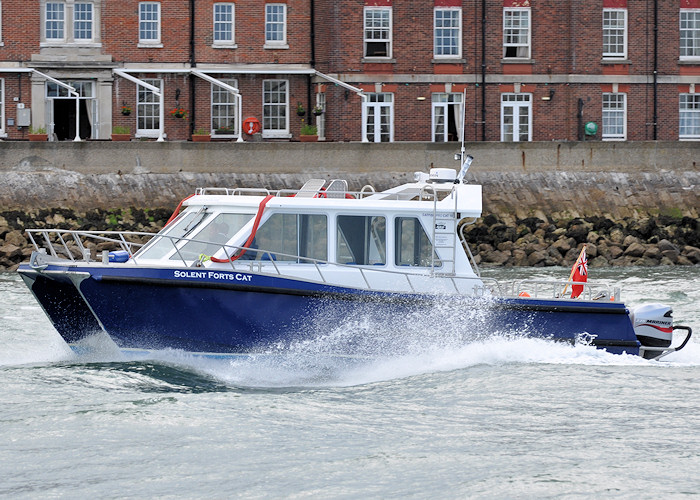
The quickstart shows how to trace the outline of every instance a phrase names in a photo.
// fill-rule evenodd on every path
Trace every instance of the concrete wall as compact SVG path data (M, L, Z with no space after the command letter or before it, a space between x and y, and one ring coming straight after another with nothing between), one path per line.
M139 142L118 143L105 141L72 143L0 142L0 209L67 208L169 207L200 186L298 188L310 177L347 178L353 190L372 183L379 190L410 179L415 170L428 170L431 166L459 168L452 155L459 150L459 144L413 143L372 144L350 143L243 143ZM560 217L607 215L617 218L660 213L698 217L700 177L700 144L691 142L583 142L533 142L527 143L469 143L465 149L476 158L466 178L484 186L485 211L521 217L542 214Z

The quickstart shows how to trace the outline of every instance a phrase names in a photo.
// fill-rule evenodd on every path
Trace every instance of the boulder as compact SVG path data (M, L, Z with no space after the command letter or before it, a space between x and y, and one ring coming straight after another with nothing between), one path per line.
M5 243L15 245L21 247L27 245L28 242L21 231L17 230L12 230L6 234L4 239Z
M544 263L548 256L546 252L542 250L538 250L531 253L527 256L527 261L530 266L540 267L544 265Z
M643 245L637 241L634 241L627 247L623 254L624 255L634 257L640 257L644 255L646 249L644 245Z
M678 248L669 241L667 239L663 239L658 242L657 246L659 250L659 251L663 252L667 250L673 250L678 251Z
M700 263L700 248L689 246L685 246L683 249L683 256L687 258L692 264L696 264Z
M5 245L0 246L0 257L7 259L12 259L18 257L22 255L22 248L16 245L10 243L6 243Z

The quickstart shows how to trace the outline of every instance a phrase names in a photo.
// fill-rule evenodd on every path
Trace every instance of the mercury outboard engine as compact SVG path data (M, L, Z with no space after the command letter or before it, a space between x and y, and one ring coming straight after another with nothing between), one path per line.
M636 307L630 313L630 317L637 338L642 345L639 353L646 359L657 359L665 355L683 348L690 338L692 332L689 327L673 325L672 310L669 306L657 303L653 303ZM670 348L673 338L674 329L682 329L687 331L688 335L681 345L675 348Z

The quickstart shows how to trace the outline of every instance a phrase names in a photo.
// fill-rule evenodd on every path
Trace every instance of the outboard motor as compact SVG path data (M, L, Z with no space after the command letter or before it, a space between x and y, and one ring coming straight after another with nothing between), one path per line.
M657 303L653 303L636 307L630 313L630 318L637 338L642 345L640 352L645 359L655 359L683 348L689 339L692 332L689 327L673 326L672 309L668 306ZM670 348L673 338L673 329L682 329L688 331L688 335L682 344L676 348Z

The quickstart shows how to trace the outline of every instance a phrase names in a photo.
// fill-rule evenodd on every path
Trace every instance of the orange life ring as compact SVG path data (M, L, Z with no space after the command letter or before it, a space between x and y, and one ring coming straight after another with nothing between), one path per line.
M244 133L248 135L252 135L261 132L261 123L257 118L253 117L248 117L243 122L243 129Z

